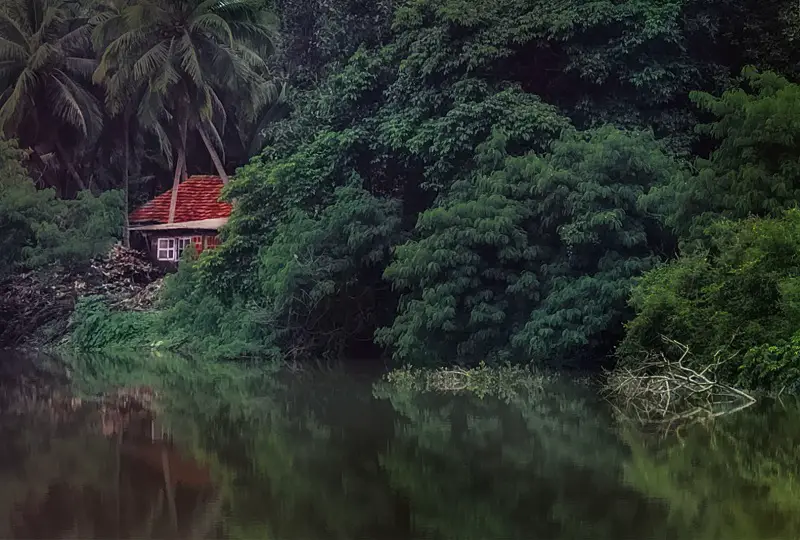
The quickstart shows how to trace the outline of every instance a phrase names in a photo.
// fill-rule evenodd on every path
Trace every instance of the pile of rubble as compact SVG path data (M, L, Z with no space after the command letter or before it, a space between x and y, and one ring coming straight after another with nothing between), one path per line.
M157 298L164 276L164 271L154 266L139 252L115 245L107 256L83 266L70 269L55 267L16 275L0 283L0 347L39 346L54 343L66 335L68 323L77 299L82 296L99 295L106 297L110 305L119 309L142 311L152 309Z

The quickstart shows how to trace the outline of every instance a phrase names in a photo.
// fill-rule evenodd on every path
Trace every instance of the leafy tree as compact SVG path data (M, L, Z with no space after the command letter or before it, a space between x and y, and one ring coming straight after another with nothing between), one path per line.
M122 220L122 206L121 193L109 190L97 197L87 192L81 192L76 200L59 200L52 189L38 190L27 176L20 162L22 156L15 143L0 139L0 233L0 248L0 276L19 268L32 268L51 263L73 264L87 261L93 257L105 253L120 233Z
M395 361L402 362L477 364L480 360L495 363L505 361L560 362L608 343L608 335L616 333L626 313L625 303L634 279L658 262L659 229L656 222L638 207L639 199L654 184L679 172L679 166L664 153L652 137L607 128L587 133L568 133L553 145L552 152L546 155L506 156L502 137L481 149L487 172L468 183L456 186L442 205L422 213L415 231L416 239L396 249L396 258L385 274L404 294L394 325L379 332L379 340L392 348Z
M695 174L682 177L654 192L651 203L664 213L669 224L685 235L694 236L702 235L703 228L718 217L741 219L750 216L779 216L783 210L795 206L800 198L800 159L798 155L800 132L797 120L800 116L800 86L770 72L762 73L749 69L744 72L745 88L732 89L717 97L704 93L692 93L692 99L715 118L713 122L699 126L699 131L717 141L717 146L707 159L697 159Z
M391 318L391 296L381 276L390 256L390 249L400 238L400 204L396 201L376 198L360 188L342 187L334 193L334 202L315 217L299 212L277 229L275 240L261 253L259 275L261 294L268 315L266 321L282 349L302 358L333 354L339 357L355 342L371 342L373 329Z
M370 1L366 0L277 0L275 9L280 15L281 24L279 54L275 61L289 73L295 86L304 87L312 86L333 70L339 68L341 60L349 58L361 46L373 47L379 45L389 36L395 0Z
M33 148L33 157L41 161L44 155L54 152L63 168L68 170L75 185L68 192L87 187L74 166L75 153L95 143L103 121L101 108L91 89L91 74L96 66L91 54L88 26L85 19L76 16L70 3L65 0L7 0L0 8L0 127L6 135L18 138L24 146ZM75 141L73 145L64 142Z
M800 211L793 209L780 219L753 218L742 221L725 221L715 224L706 239L707 251L691 253L645 275L634 290L630 301L637 314L627 326L627 333L618 351L623 359L634 362L645 351L659 350L663 345L658 335L665 335L688 346L695 362L704 365L714 362L717 354L723 359L736 359L723 365L720 375L752 386L760 379L759 387L771 386L770 376L779 379L782 373L800 367L796 356L790 354L784 358L773 358L791 352L790 342L800 326L800 289L797 277L799 270L796 254L800 246ZM785 346L787 351L769 350L771 345ZM762 372L769 367L776 371L768 377Z

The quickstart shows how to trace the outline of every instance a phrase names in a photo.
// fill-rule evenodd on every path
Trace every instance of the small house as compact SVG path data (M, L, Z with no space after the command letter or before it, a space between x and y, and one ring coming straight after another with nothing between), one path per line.
M192 244L197 253L218 246L218 231L228 221L232 208L231 204L219 200L223 184L221 178L214 176L192 176L180 184L177 190L177 196L173 207L173 192L169 190L136 209L129 216L132 247L148 253L153 261L165 265L174 265L179 261L185 248Z

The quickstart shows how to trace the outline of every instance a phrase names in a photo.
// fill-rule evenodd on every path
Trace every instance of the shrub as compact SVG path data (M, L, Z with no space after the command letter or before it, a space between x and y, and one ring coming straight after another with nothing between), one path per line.
M76 304L71 323L71 344L75 349L87 351L102 350L147 348L152 346L158 327L156 313L112 311L102 296L88 296L80 298Z
M122 233L124 200L120 191L111 191L95 196L88 192L81 192L75 200L58 199L52 189L38 190L28 176L21 164L21 154L14 142L0 139L0 275L12 272L16 269L30 269L53 263L69 265L84 262L98 255L105 254Z
M746 352L744 381L750 386L762 380L761 369L755 365L761 360L783 363L792 355L784 344L773 349L768 345L790 342L800 325L800 209L789 210L782 218L753 218L743 221L720 221L707 230L707 250L690 253L646 274L634 290L630 302L637 315L627 326L627 335L617 351L623 359L634 361L642 351L661 349L660 333L689 346L696 363L707 363L718 353L741 360ZM738 366L730 363L725 371L728 378L737 378Z
M796 333L788 340L782 340L774 345L763 345L750 349L745 355L739 370L738 382L743 386L780 394L785 391L796 392L800 390L800 333Z

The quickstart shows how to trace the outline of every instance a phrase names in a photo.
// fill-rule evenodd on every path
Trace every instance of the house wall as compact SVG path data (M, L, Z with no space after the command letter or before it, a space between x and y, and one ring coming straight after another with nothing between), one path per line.
M131 237L131 244L133 248L141 251L147 253L151 261L156 265L167 268L173 268L177 267L177 261L169 261L159 260L158 255L158 251L159 239L169 238L176 239L175 245L177 250L177 239L182 238L190 238L195 250L199 253L208 249L214 249L219 243L217 231L182 229L177 230L161 231L133 231Z

